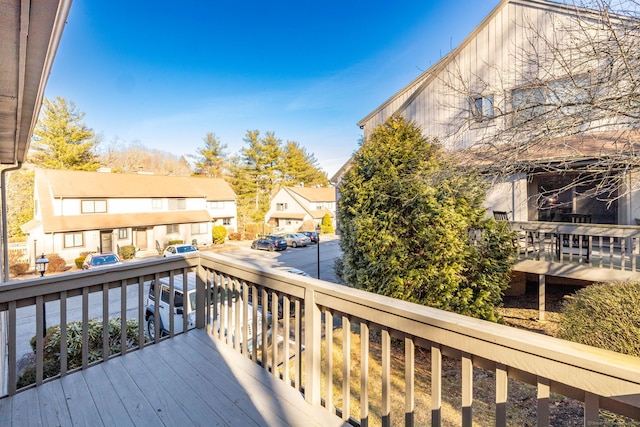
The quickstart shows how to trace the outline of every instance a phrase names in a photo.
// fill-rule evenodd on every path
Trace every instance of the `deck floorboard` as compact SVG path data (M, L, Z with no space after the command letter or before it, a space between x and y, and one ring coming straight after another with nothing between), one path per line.
M300 426L341 426L344 422L323 408L309 405L300 393L242 355L211 337L203 330L193 330L186 333L71 374L0 400L0 424L19 427L36 425L173 426Z

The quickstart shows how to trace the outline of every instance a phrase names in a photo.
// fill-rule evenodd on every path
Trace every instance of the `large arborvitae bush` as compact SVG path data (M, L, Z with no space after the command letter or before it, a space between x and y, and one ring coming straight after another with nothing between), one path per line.
M486 217L486 211L482 204L485 198L486 186L481 178L467 171L462 171L448 160L437 141L425 138L419 128L401 117L393 116L376 129L354 157L353 161L340 186L340 197L337 214L342 236L341 245L344 255L340 276L350 285L369 291L446 310L493 321L500 320L496 308L501 304L503 292L509 281L515 253L512 234L507 225Z
M595 284L582 289L567 299L562 310L562 316L559 327L558 336L567 340L626 354L640 357L640 282L608 282L610 283Z

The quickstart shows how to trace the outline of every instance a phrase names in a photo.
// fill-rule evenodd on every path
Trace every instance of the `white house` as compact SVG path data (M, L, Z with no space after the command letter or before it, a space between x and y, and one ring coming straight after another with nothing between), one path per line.
M28 236L28 248L36 253L56 253L70 262L82 252L116 252L120 246L133 245L140 250L155 250L165 247L170 239L201 244L211 243L212 226L223 225L233 232L236 227L236 195L227 183L221 179L163 176L140 174L125 174L37 169L35 175L34 202L34 219L21 227Z
M616 54L612 29L619 29L619 37L628 37L631 19L544 0L502 0L461 44L359 122L366 142L376 127L394 114L401 115L419 125L426 136L438 138L448 150L461 152L476 164L484 164L487 170L500 169L500 180L494 182L487 200L487 210L507 211L511 220L562 220L577 214L584 214L598 223L631 224L640 216L640 197L634 189L639 186L638 174L625 167L640 147L640 137L624 114L607 104L633 80L625 74L637 68L637 51L625 58L607 55L607 49ZM592 196L613 182L619 186L607 194L608 200ZM348 166L348 162L332 180L337 182ZM603 159L609 161L607 173L602 172ZM576 179L582 179L583 184L575 185Z
M266 222L278 231L299 231L303 225L311 224L311 229L320 224L325 215L328 214L335 223L336 201L336 194L334 188L323 187L319 188L311 187L282 187L271 200L270 208L265 217Z

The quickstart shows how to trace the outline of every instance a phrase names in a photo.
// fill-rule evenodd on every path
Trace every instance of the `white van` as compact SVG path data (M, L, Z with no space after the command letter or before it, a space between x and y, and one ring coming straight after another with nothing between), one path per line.
M183 332L183 320L185 312L187 312L187 329L195 328L196 286L196 273L188 273L187 278L188 292L187 290L186 309L185 307L183 275L179 274L174 276L174 304L173 313L170 312L170 282L169 277L164 277L159 280L161 285L159 309L159 327L161 336L168 335L170 326L170 316L173 315L174 323L174 335ZM151 281L145 305L145 319L147 323L147 333L151 340L155 340L155 326L156 322L155 311L155 281ZM234 295L231 306L231 311L224 310L225 334L227 329L235 330L235 318L236 296ZM253 336L253 312L251 302L248 302L248 328L247 339L250 343ZM221 303L222 295L227 295L219 288L217 303L217 324L220 325ZM259 341L262 328L262 320L261 307L258 306L257 327L258 339ZM239 304L241 310L244 304ZM231 323L230 328L225 324ZM228 304L226 297L224 303Z

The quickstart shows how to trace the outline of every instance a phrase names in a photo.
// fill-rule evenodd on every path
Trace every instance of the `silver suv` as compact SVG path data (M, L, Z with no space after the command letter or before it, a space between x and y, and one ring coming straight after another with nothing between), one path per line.
M159 320L155 316L155 281L151 281L145 305L145 319L147 323L147 333L151 340L155 340L155 325L158 320L161 336L168 335L170 326L170 316L173 316L174 334L183 332L185 311L187 315L187 329L195 328L196 288L196 273L187 273L187 299L184 298L184 285L183 276L179 274L174 276L173 297L174 305L172 314L170 308L170 280L168 276L159 280L161 287L160 291ZM232 300L230 313L227 308L228 300L227 294L222 288L218 288L217 309L210 311L216 313L217 325L221 325L220 313L222 308L223 319L222 320L225 333L230 329L234 334L235 328L235 309L236 305L243 309L243 304L235 304L236 300L235 294ZM251 342L253 335L253 312L251 303L248 302L248 324L247 341ZM261 307L258 305L257 327L259 343L262 327L262 316ZM224 294L225 308L221 307L221 302ZM242 318L242 312L240 312L240 318Z

